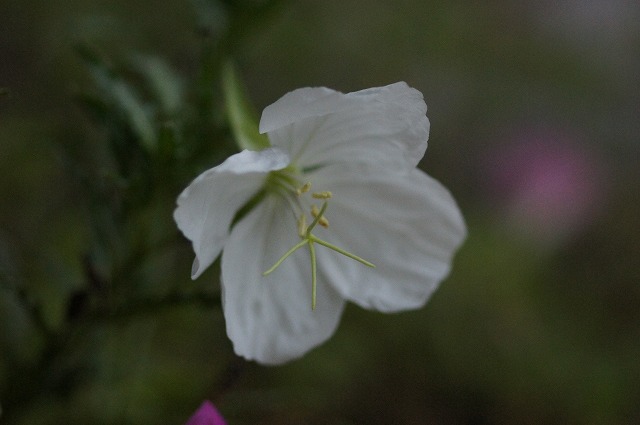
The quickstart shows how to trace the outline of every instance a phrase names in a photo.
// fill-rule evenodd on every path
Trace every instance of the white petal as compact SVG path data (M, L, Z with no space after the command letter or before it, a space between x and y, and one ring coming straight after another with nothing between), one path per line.
M270 275L262 276L280 257L298 242L296 220L280 198L269 196L234 227L222 255L222 299L228 335L233 342L235 352L243 357L267 364L279 364L298 357L327 339L334 333L343 309L344 301L330 285L326 285L323 276L318 276L316 310L311 309L311 266L308 248L303 247L290 256Z
M357 101L346 97L343 93L324 87L308 87L294 90L284 95L274 103L266 107L263 111L259 126L260 133L267 133L280 128L309 117L321 116L331 112L338 112L343 109L352 108L357 105Z
M330 223L330 228L313 230L318 236L375 264L376 268L372 269L323 247L318 247L318 266L343 296L365 308L388 312L421 307L449 272L453 255L465 237L466 228L460 211L450 194L442 185L418 169L406 174L386 172L378 168L362 166L351 169L346 173L337 167L330 167L319 171L311 178L315 185L334 192L325 215Z
M192 241L196 257L192 270L192 279L197 278L218 256L229 234L229 227L236 213L261 187L268 172L286 167L289 162L289 156L277 147L258 152L244 151L230 157L220 165L201 174L179 195L177 202L178 206L174 212L174 218L179 228L187 238Z
M426 116L427 107L420 92L401 82L386 86L345 94L324 88L305 88L289 93L264 110L260 125L260 132L268 132L271 143L284 149L290 154L294 163L300 166L308 167L344 161L374 163L399 169L409 169L415 167L426 151L429 131L429 122Z

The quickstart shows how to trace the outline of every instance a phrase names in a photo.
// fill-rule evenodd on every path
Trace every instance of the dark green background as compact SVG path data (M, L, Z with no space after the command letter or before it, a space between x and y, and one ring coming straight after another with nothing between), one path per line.
M267 12L239 16L222 12L260 7L265 1L178 2L71 0L3 0L0 6L0 85L11 91L0 99L0 279L0 422L10 424L182 424L205 397L213 400L231 424L624 424L640 422L640 283L639 146L640 5L624 0L578 2L365 0L281 2ZM171 179L156 201L126 226L159 228L178 239L179 248L153 255L137 266L119 269L132 294L165 295L170 287L212 296L203 300L146 305L69 323L69 301L87 278L83 260L91 248L94 201L80 193L61 146L74 146L76 162L105 163L105 128L92 122L75 100L77 93L93 87L89 71L73 47L85 42L120 68L138 53L162 58L187 82L198 78L204 27L214 39L231 19L234 30L226 40L258 111L292 88L321 85L347 92L404 80L424 93L432 125L429 149L420 166L452 190L469 224L469 238L455 259L453 272L423 310L387 316L349 306L335 336L321 347L287 366L268 368L233 358L216 298L218 288L216 267L192 283L188 277L192 253L178 235L170 216L178 190L206 166L213 166L229 148L212 139L212 151ZM575 157L581 165L566 171L579 200L555 195L552 175ZM520 205L517 197L534 190L546 202ZM508 154L527 145L544 158L525 150L516 159ZM42 324L36 323L25 305L36 306Z

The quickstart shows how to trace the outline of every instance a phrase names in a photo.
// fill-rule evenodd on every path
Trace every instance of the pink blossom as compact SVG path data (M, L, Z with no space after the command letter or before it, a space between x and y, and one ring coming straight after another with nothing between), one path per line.
M578 140L577 136L558 131L523 131L511 140L508 144L492 154L488 171L491 190L497 198L497 205L501 206L508 222L515 226L519 231L541 242L558 242L574 233L592 221L604 197L604 188L602 167L593 154Z
M202 403L201 405L186 423L185 425L226 425L226 423L222 416L211 402L207 400Z

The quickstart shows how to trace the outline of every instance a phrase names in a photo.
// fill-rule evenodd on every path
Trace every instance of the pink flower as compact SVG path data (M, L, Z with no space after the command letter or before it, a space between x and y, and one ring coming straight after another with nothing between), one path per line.
M492 153L488 173L491 189L509 223L515 226L518 231L540 242L558 243L590 223L603 203L605 193L602 164L584 145L576 135L562 131L528 130L524 129L512 139L508 145Z
M222 416L211 402L207 400L202 403L201 405L186 423L185 425L226 425L226 423Z

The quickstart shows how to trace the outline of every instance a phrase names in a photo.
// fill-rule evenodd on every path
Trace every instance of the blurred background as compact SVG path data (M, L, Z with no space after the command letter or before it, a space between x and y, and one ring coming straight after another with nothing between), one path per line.
M136 0L3 0L0 4L0 402L2 424L182 424L206 397L213 401L231 424L640 424L640 189L640 119L640 2L629 0L495 1L472 3L459 0L353 0L331 1L205 0L155 2ZM430 144L421 167L452 190L468 222L469 237L454 261L453 272L423 310L386 316L349 305L335 337L303 358L281 367L263 367L234 357L219 306L218 265L193 283L188 277L193 254L170 218L178 192L201 171L220 162L234 150L221 110L218 66L225 55L233 56L258 112L292 88L325 86L347 92L403 80L424 93L431 122Z

